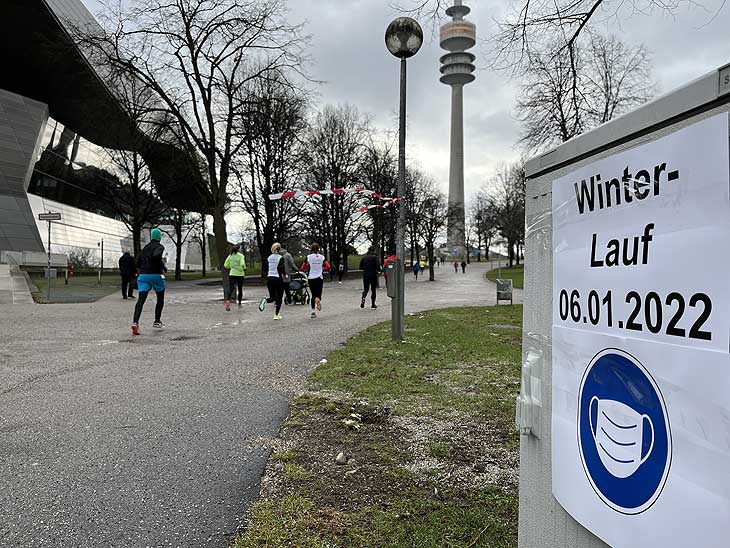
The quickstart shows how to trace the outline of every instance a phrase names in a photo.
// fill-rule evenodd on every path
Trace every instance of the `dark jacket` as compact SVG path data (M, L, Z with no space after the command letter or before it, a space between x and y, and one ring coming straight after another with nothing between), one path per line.
M120 257L119 262L119 268L121 276L127 278L131 278L135 276L136 272L135 262L133 257L127 252Z
M163 274L167 270L164 264L163 257L165 249L160 242L156 240L151 240L142 250L138 259L138 265L140 274Z
M377 276L380 270L379 262L378 258L374 255L366 255L361 259L360 264L360 270L362 270L364 276Z

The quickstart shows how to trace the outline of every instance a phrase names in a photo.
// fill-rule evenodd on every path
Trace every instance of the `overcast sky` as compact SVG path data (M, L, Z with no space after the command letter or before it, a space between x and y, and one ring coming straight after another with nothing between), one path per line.
M384 43L384 29L396 15L389 6L388 0L289 0L291 22L307 21L306 30L312 37L310 73L314 78L326 82L318 88L321 103L351 103L361 111L370 113L376 126L391 130L397 128L396 113L398 102L398 61L387 52ZM595 30L615 34L630 45L645 44L653 54L655 73L662 94L730 62L730 42L726 39L730 21L730 5L719 11L723 0L701 0L705 7L691 9L686 5L672 15L659 11L650 15L620 14L621 24L613 17L594 25ZM520 152L515 146L520 130L513 109L518 82L514 82L505 74L485 68L483 44L471 50L478 56L476 81L465 88L465 145L466 191L469 195L479 188L499 164L517 158ZM439 83L439 58L442 53L436 40L427 40L420 53L409 61L408 148L409 161L415 161L447 190L448 184L450 97L449 87ZM493 22L508 5L509 0L464 0L473 9L468 18L476 24L479 37L485 40L494 30ZM95 14L100 7L95 0L83 0ZM427 37L432 29L424 25Z

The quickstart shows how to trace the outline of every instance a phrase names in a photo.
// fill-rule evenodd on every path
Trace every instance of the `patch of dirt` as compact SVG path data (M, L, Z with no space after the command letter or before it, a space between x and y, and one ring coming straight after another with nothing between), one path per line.
M354 401L345 393L305 393L292 404L290 416L272 445L272 456L262 477L261 498L267 500L288 496L303 490L321 507L331 507L343 511L354 511L369 506L389 505L395 494L416 493L422 497L438 497L440 492L463 492L489 487L496 487L508 493L517 492L519 459L517 451L507 450L504 436L496 428L457 413L438 419L427 416L392 416L388 408L371 406L365 402ZM290 461L302 467L308 472L307 480L287 478L287 465ZM431 455L433 443L447 448L446 454L435 457ZM344 421L351 420L353 411L363 420L347 427ZM336 464L335 459L342 450L348 461L343 465Z
M519 455L516 451L505 449L503 435L490 425L476 421L459 413L454 413L444 418L403 416L393 418L395 425L405 432L409 450L414 456L413 462L407 465L407 469L421 476L431 477L436 483L463 490L497 487L507 492L516 493L518 488ZM434 443L442 444L448 448L448 457L438 458L431 455L431 448Z

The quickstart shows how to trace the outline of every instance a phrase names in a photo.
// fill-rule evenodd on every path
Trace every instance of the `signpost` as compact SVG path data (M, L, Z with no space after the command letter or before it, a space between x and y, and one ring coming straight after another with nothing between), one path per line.
M555 498L579 523L611 546L680 546L725 547L730 536L730 315L730 284L726 283L730 257L730 155L728 149L728 114L723 112L654 141L588 164L552 183L553 240L552 387L552 487Z
M51 286L51 223L54 221L59 221L63 218L60 212L49 212L45 213L40 213L37 218L42 221L47 221L48 229L47 259L47 301L50 302Z

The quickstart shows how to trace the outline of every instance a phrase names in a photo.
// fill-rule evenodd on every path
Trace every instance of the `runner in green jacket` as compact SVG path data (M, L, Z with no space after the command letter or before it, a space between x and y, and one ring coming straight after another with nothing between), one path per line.
M245 277L246 265L244 255L240 253L240 247L237 245L231 249L231 253L226 259L224 263L224 267L230 270L229 275L229 285L225 303L226 311L230 311L230 300L234 293L236 286L238 290L238 306L242 306L243 294L243 284Z

